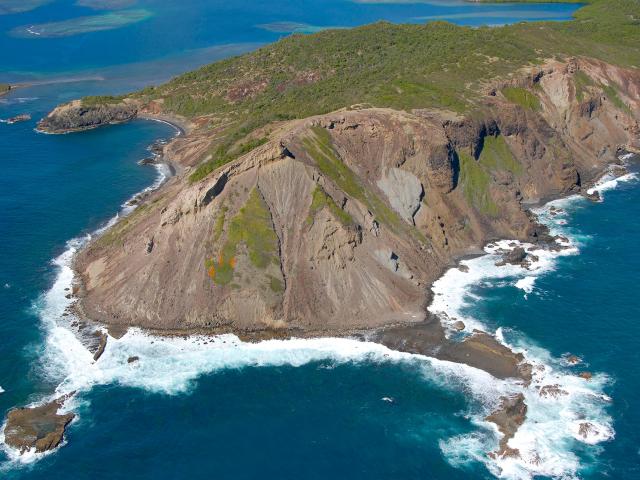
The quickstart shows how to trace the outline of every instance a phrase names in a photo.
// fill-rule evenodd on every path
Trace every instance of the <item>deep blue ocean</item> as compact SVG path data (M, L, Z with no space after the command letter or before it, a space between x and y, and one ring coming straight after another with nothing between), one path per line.
M132 1L116 19L105 10L86 8L68 0L24 2L39 8L0 16L0 81L32 82L0 99L0 118L29 112L34 120L0 127L0 387L0 413L74 388L80 392L71 406L78 416L67 432L67 444L45 457L16 460L9 451L0 450L0 479L172 479L177 478L296 479L467 479L505 477L640 479L640 406L638 274L640 270L640 189L634 177L605 192L603 204L576 200L561 203L562 216L543 215L574 242L573 254L546 259L538 273L493 271L490 257L470 261L472 281L455 293L449 308L499 334L546 368L545 381L555 381L570 393L565 399L531 402L529 419L517 441L525 455L529 448L540 453L538 465L494 464L486 455L497 443L495 431L483 419L501 393L516 388L469 369L385 351L382 347L343 340L302 341L244 345L230 338L207 344L197 339L151 340L140 333L112 343L96 366L67 330L56 324L65 305L73 250L120 211L128 198L157 181L158 171L138 165L152 142L176 134L167 124L140 121L78 134L55 136L34 133L35 122L56 104L87 94L123 92L157 82L206 62L246 51L294 31L311 32L323 27L347 27L383 19L401 23L441 19L472 25L567 19L577 6L560 4L478 5L453 1L372 3L328 0L250 2L235 0ZM575 426L586 419L597 427L590 444L575 439ZM87 31L86 16L105 15L102 31ZM562 359L569 353L581 356L582 364L571 367ZM585 369L595 374L589 383L574 376ZM128 354L140 355L139 365L127 365Z

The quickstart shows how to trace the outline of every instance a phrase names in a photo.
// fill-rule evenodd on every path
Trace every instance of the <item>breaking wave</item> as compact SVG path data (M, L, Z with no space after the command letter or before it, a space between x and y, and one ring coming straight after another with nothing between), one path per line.
M65 252L52 261L59 272L51 289L42 295L36 306L47 335L43 363L46 375L60 383L50 399L72 392L79 392L63 408L74 409L81 400L81 395L97 385L116 384L172 395L190 392L199 377L222 369L290 365L299 366L316 361L329 360L335 363L358 362L409 362L419 367L425 379L444 388L463 391L473 402L470 418L478 428L470 433L439 440L440 450L451 465L458 467L481 462L497 477L513 479L530 479L537 475L559 478L573 478L580 469L580 460L574 452L576 444L594 445L613 438L614 432L606 410L610 400L603 392L609 381L605 374L598 374L588 381L572 374L560 360L552 358L547 351L516 335L509 335L510 344L501 328L495 332L498 339L523 355L533 366L533 380L528 386L511 379L499 381L484 371L460 364L394 351L379 344L344 338L271 340L246 344L233 335L176 337L158 337L133 328L119 339L111 338L98 362L68 326L73 319L65 314L73 301L68 295L74 280L72 262L75 255L93 236L99 235L135 208L136 202L130 200L124 204L120 213L92 235L69 241ZM467 334L475 329L488 330L482 322L465 312L474 299L469 295L470 287L486 281L508 281L528 294L534 291L536 278L553 270L558 256L578 254L579 243L567 233L562 223L563 214L550 215L551 206L568 205L579 200L572 198L553 202L537 211L553 232L571 237L563 245L564 249L554 252L511 241L495 242L485 248L485 255L460 262L469 270L451 269L433 285L434 301L429 308L435 314L446 314L443 321L464 320ZM511 440L509 446L519 451L519 456L493 459L486 454L496 449L501 435L494 425L484 419L499 405L502 396L523 392L528 409L526 421ZM538 258L528 269L512 265L497 267L498 251L522 245ZM44 454L18 455L4 445L5 451L14 462L30 463ZM170 173L160 166L158 179L146 192L159 187ZM606 190L614 179L605 179L599 188Z
M499 340L513 350L523 354L527 362L533 365L533 379L530 385L521 387L528 408L526 420L509 442L509 446L517 450L520 455L492 460L485 455L489 448L485 438L476 432L440 441L440 448L451 466L461 466L480 461L497 477L512 479L530 479L538 475L556 478L576 478L582 466L576 452L576 442L586 445L594 445L614 438L615 434L607 407L612 400L603 392L611 382L606 374L600 373L587 380L576 375L567 368L567 362L552 357L550 353L516 332L506 332L500 327L494 333ZM572 231L568 225L567 213L588 201L578 195L550 202L535 211L541 221L549 227L552 234L562 236L558 242L562 249L554 251L540 249L530 244L505 240L488 245L483 256L461 262L466 268L452 268L433 285L434 299L429 309L449 323L461 320L465 323L467 334L475 329L490 331L488 327L470 313L477 298L470 294L471 287L488 282L510 284L524 291L525 298L534 291L537 278L554 270L559 257L578 254L580 246L589 238ZM521 246L537 259L528 268L518 265L496 266L503 252ZM587 193L599 192L601 196L621 183L637 180L637 174L632 173L617 177L612 172L603 176ZM481 423L483 419L476 415L475 421ZM510 341L504 340L507 333ZM630 157L620 157L624 161Z

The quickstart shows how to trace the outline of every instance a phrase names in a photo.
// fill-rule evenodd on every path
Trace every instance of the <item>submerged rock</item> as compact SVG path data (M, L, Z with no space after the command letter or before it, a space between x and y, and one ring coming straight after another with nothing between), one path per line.
M15 116L11 117L6 120L6 123L11 124L27 121L32 119L30 114L20 114Z
M70 394L40 406L13 409L8 413L4 432L5 442L9 447L17 449L22 453L35 449L36 452L41 453L56 448L63 440L66 427L76 416L72 413L58 414L58 411L72 394Z
M568 395L568 392L560 387L557 383L553 385L545 385L540 388L539 393L541 397L549 397L556 398L562 396Z

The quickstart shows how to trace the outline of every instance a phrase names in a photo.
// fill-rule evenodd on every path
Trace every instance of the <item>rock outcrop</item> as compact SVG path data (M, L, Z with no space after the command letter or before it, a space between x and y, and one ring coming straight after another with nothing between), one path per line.
M4 432L5 442L9 447L14 448L23 453L32 449L39 453L56 448L63 440L66 427L76 416L72 413L59 414L58 412L69 396L65 396L40 406L13 409L8 413Z
M475 368L481 369L500 379L513 378L520 380L524 384L528 384L532 377L532 366L526 363L522 354L515 353L503 345L494 337L484 332L476 331L461 340L448 339L439 318L430 315L427 320L418 324L389 327L376 332L367 338L397 351L424 355L440 359L468 365Z
M136 118L138 112L138 108L136 104L131 102L123 102L85 105L81 100L76 100L66 104L60 105L38 123L38 130L48 133L66 133L91 129L110 124L114 124L126 122Z
M521 393L510 397L502 397L500 407L485 419L488 421L496 424L502 436L499 442L499 447L497 451L490 454L495 457L515 456L519 456L520 452L517 449L509 447L508 443L526 419L527 408L524 395Z

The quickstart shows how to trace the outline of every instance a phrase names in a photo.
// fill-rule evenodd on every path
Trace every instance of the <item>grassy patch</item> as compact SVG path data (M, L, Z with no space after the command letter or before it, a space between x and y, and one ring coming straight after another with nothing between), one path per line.
M353 218L345 211L336 204L333 199L319 186L317 184L312 194L312 201L307 219L308 224L313 224L316 214L325 208L329 208L329 209L333 216L346 226L354 224Z
M489 136L485 137L483 147L479 159L480 164L484 166L489 170L505 170L517 175L522 174L522 166L515 158L501 134L496 136Z
M304 142L307 152L316 162L321 172L331 179L342 190L348 195L360 201L371 211L379 222L391 227L398 227L403 223L402 219L377 196L364 187L357 176L342 160L338 158L333 148L329 134L323 127L312 127L313 135L307 138Z
M574 75L574 84L576 92L576 99L579 101L583 101L588 87L593 85L593 82L589 76L583 71L579 70Z
M630 113L631 111L630 107L621 99L618 93L618 90L614 83L609 85L603 85L602 87L604 92L606 96L613 104L617 108L625 112Z
M471 155L461 150L458 154L460 165L460 182L465 196L468 201L481 212L494 217L498 215L498 208L491 196L489 189L491 178L479 162L474 159Z
M269 286L272 291L276 293L280 293L284 292L284 283L280 279L275 277L271 275L268 275L269 282Z
M519 87L507 87L502 89L502 93L509 101L529 110L538 111L542 108L540 102L536 95L527 89Z
M189 182L194 183L206 178L211 173L220 167L236 159L262 145L268 141L268 138L263 137L261 138L248 140L247 142L241 144L235 148L231 147L226 143L218 146L212 154L212 158L198 166L198 167L189 177Z
M217 243L221 236L222 235L225 223L226 215L228 211L227 207L223 205L214 225L213 240L214 244Z
M83 97L81 101L82 105L87 107L92 106L97 106L115 104L121 103L126 96L115 96L104 95L100 96L91 96Z
M258 189L254 188L245 204L229 223L227 238L217 258L209 258L204 262L210 277L219 285L226 285L231 282L236 265L236 257L238 245L242 244L246 245L251 263L259 269L266 269L269 264L279 262L278 239L273 227L270 211Z

